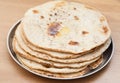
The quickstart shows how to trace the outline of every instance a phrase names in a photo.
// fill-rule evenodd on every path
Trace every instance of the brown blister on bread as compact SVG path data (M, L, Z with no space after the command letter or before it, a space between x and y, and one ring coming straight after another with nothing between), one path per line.
M75 10L76 10L76 8L72 8Z
M75 41L71 41L67 44L72 45L78 45L79 43Z
M100 22L106 21L105 20L105 19L102 15L100 18Z
M48 14L51 16L52 16L52 14Z
M57 13L53 14L56 16L57 16Z
M39 13L39 11L37 10L33 10L31 11L35 14Z
M51 23L48 27L48 31L47 29L48 32L48 35L52 36L56 36L59 32L60 27L61 29L60 23L56 23L55 22Z
M76 20L78 20L80 19L76 16L74 16L75 21Z
M42 65L47 68L49 68L53 66L51 64L43 63Z
M44 16L40 16L41 19L44 19Z
M105 26L102 27L104 33L107 33L108 32L108 28Z
M90 32L84 31L82 31L83 36L84 35L89 33Z

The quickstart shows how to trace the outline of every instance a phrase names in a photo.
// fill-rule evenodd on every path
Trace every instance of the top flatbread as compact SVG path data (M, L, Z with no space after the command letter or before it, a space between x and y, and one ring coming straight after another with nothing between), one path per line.
M15 34L16 38L16 39L21 47L26 50L27 50L28 53L29 49L29 48L33 50L34 51L41 52L39 53L44 53L51 56L52 57L63 59L74 58L78 57L82 55L87 54L87 52L80 54L77 54L65 53L58 52L46 50L34 47L34 46L28 43L22 34L21 28L24 28L20 26L22 25L20 24L16 30ZM98 47L96 47L96 48L89 51L88 52L89 53L95 51L97 50L95 49L102 47L100 46Z
M26 12L22 21L23 27L23 31L24 35L29 42L31 44L37 47L49 50L51 50L63 52L73 53L75 54L84 52L92 49L102 44L110 37L111 31L109 27L106 19L101 13L86 6L82 4L74 2L58 1L52 1L44 4L30 9Z

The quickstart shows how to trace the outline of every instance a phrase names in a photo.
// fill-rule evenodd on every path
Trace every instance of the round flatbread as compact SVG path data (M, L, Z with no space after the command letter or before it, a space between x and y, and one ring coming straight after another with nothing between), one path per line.
M30 9L26 12L22 21L23 26L22 31L24 36L27 40L31 44L39 48L56 51L76 54L85 52L90 50L106 42L110 36L111 32L106 19L100 12L89 8L82 4L74 2L60 1L52 1L44 4Z
M21 23L16 30L15 35L16 36L16 40L17 40L21 48L24 48L22 49L27 50L28 53L29 51L29 47L30 49L31 50L36 51L42 53L44 53L52 57L57 58L63 59L76 58L88 53L95 51L95 50L101 46L95 48L95 49L93 49L88 52L83 53L79 54L75 54L67 53L59 52L51 51L39 48L37 48L32 45L28 42L26 40L22 34L21 27L22 29L21 25Z

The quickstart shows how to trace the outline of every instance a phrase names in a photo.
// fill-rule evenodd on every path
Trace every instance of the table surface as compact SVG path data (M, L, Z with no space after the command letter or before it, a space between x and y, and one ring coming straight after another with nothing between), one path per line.
M120 0L72 0L75 1L80 2L94 7L100 10L107 18L109 22L110 27L112 31L112 36L115 46L115 50L114 55L111 61L104 69L97 73L91 76L85 78L74 80L67 81L55 80L45 78L34 75L23 69L16 64L10 56L7 49L6 42L8 32L12 25L18 20L23 17L24 14L26 10L32 7L43 3L50 0L0 0L0 39L0 83L57 83L65 82L74 83L72 82L79 83L118 83L120 82L120 61L120 40Z

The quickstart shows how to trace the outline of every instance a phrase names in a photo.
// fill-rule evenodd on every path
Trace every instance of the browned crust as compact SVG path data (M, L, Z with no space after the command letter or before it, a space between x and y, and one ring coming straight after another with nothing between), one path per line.
M67 44L72 45L78 45L79 43L75 41L71 41Z
M85 35L89 33L90 32L84 31L82 31L82 34Z
M33 10L32 11L34 14L38 14L40 12L37 10Z
M57 36L57 35L59 32L59 30L61 27L60 23L56 22L52 22L54 23L49 24L47 31L47 33L49 36L53 36L53 37Z
M44 19L44 16L40 16L40 19Z
M75 21L76 20L78 20L80 19L76 16L74 16Z
M107 26L103 26L102 28L104 33L106 34L108 31L108 30Z

